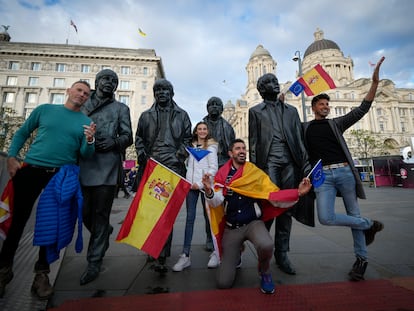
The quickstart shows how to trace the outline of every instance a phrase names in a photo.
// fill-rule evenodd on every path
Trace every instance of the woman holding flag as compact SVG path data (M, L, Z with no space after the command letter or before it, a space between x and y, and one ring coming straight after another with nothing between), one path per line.
M203 189L202 176L206 173L214 176L218 168L218 155L217 157L218 146L217 142L210 136L206 121L199 121L194 128L192 136L192 147L188 147L189 156L187 164L187 168L186 179L193 184L186 198L186 206L187 212L183 251L179 259L172 269L174 272L179 272L191 265L190 256L191 243L193 235L194 224L196 215L196 209L199 196L201 193L201 199L205 221L205 228L207 237L206 248L213 251L213 245L209 220L205 207L205 199L204 194L199 190ZM214 268L218 266L219 261L214 251L213 252L208 263L208 268Z

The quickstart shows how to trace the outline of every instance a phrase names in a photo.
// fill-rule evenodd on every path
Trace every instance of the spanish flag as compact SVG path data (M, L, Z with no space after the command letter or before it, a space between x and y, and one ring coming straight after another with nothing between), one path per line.
M293 84L289 89L293 93L297 96L304 90L307 96L311 96L316 95L322 92L327 90L337 88L333 80L320 64L318 64L312 69L306 73Z
M9 180L2 194L0 202L0 238L4 239L5 240L7 236L8 231L10 227L12 219L13 206L14 202L14 191L12 179L9 179Z
M261 219L265 221L269 220L283 213L297 202L299 198L297 189L289 189L281 190L272 182L267 174L251 162L247 162L240 168L236 172L230 180L226 182L227 176L231 168L232 160L228 160L218 171L215 177L214 192L223 191L224 197L228 189L242 195L256 199L260 202L261 210L262 214ZM221 241L225 226L225 215L223 205L215 207L210 207L206 204L207 211L210 218L210 222L214 245L218 255L221 253Z
M191 183L153 159L151 157L147 162L138 190L134 199L131 204L126 217L118 234L116 241L128 244L137 248L145 252L154 258L158 257L173 227L176 218L187 194L191 187Z

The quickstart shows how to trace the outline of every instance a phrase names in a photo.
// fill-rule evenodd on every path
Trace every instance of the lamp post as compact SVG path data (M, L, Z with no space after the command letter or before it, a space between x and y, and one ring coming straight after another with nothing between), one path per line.
M300 78L303 74L302 69L302 62L301 58L300 51L296 51L294 55L296 55L291 59L294 61L298 61L299 73ZM301 93L301 97L303 116L303 122L306 122L306 112L305 101L304 92L303 89Z

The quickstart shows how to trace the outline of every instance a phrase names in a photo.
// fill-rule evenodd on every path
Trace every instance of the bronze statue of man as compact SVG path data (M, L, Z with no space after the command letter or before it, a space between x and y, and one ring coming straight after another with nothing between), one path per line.
M191 123L188 113L178 106L173 99L174 93L172 84L168 80L160 79L154 82L153 90L155 102L150 108L142 113L139 119L136 133L135 144L139 167L139 171L137 175L137 184L138 184L146 165L147 160L151 157L161 163L181 176L186 177L186 172L185 161L188 155L185 147L191 145L192 136ZM166 257L170 256L172 236L172 231L157 260L156 271L163 273L167 271L166 262Z
M250 161L254 163L268 174L273 182L281 189L297 188L301 180L311 169L308 159L308 155L305 149L301 122L296 108L279 100L280 87L276 76L270 72L257 79L257 88L263 99L262 103L257 104L249 109L249 143ZM293 214L297 220L309 225L314 226L314 216L313 205L310 209L302 208L303 204L297 204L294 208L277 217L275 224L275 249L274 253L277 264L282 271L289 274L296 274L295 270L287 257ZM267 227L270 231L273 220L267 223Z
M235 138L235 133L233 128L228 121L227 121L222 117L223 109L223 103L221 99L217 97L211 97L207 103L207 107L208 115L202 119L207 123L209 130L210 135L218 142L218 163L219 167L220 167L229 160L228 149L230 144Z

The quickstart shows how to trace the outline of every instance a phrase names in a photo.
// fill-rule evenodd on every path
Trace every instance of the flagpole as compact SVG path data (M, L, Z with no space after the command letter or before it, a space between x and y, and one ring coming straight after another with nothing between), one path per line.
M309 178L315 169L319 164L321 161L321 159L318 160L318 161L309 173L306 178Z
M157 163L159 165L166 169L172 173L177 176L191 185L192 183L190 181L178 174L174 171L164 165L153 158L151 156L150 159Z

